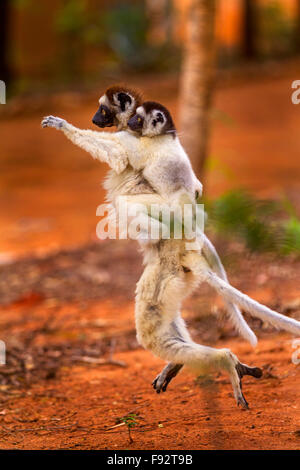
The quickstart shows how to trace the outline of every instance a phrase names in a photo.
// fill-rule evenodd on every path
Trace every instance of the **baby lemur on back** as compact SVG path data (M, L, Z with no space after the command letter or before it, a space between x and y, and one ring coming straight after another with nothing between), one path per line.
M292 332L300 332L300 324L294 320L289 319L257 303L235 289L211 271L201 253L197 251L185 253L182 240L162 240L147 248L146 267L137 287L136 308L136 317L137 335L141 344L159 356L177 363L168 365L157 380L155 385L161 382L160 386L167 384L167 379L175 375L182 364L203 373L211 369L228 371L237 402L247 408L247 404L241 392L240 379L245 374L260 376L261 370L244 365L228 350L219 350L198 345L191 340L179 312L182 299L200 281L206 280L229 301L234 300L252 314ZM93 133L77 129L59 118L46 118L42 124L61 128L70 139L97 157L107 160L118 155L118 163L114 162L116 171L121 173L130 162L138 171L143 170L143 176L163 194L165 189L174 195L178 191L185 191L189 196L193 194L195 181L193 177L184 179L178 187L178 178L181 172L168 183L168 175L172 170L175 163L180 166L183 161L185 170L188 159L177 138L175 128L171 130L167 111L162 106L155 103L146 103L128 123L132 130L139 133L140 139L123 132L119 132L108 138L101 139L102 133ZM108 141L111 154L107 157ZM187 266L190 271L186 273L182 266ZM173 192L168 189L171 183ZM164 133L166 126L169 132ZM160 171L160 175L156 175L156 171Z

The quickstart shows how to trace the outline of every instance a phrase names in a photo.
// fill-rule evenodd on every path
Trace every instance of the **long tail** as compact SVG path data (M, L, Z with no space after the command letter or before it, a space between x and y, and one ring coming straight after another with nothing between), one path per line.
M244 294L223 280L210 270L206 268L203 273L205 281L209 283L213 287L225 298L230 301L234 302L237 304L251 315L260 319L279 329L281 329L300 336L300 322L294 319L292 319L276 312L254 300L245 294Z
M229 316L230 321L237 331L245 340L249 341L252 346L256 346L257 342L257 337L251 329L245 320L239 308L232 302L226 298L224 300L227 312ZM203 254L207 261L210 267L226 282L228 282L226 272L215 248L208 238L203 234Z

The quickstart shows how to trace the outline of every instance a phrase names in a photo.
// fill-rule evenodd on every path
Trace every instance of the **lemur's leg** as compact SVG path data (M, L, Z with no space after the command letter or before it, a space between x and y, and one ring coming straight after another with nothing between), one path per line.
M181 302L187 293L187 286L185 282L185 274L181 267L175 241L166 240L165 244L161 242L156 252L153 249L153 257L149 261L137 286L136 297L136 325L138 342L162 359L171 361L172 365L162 372L162 376L157 378L157 382L163 383L158 389L162 389L169 372L173 369L174 373L179 371L181 365L185 365L199 373L207 373L211 371L224 371L229 374L237 403L247 408L247 403L243 396L240 383L242 375L248 374L257 377L261 376L261 371L256 368L252 368L240 363L236 356L227 349L216 349L196 344L191 339L182 319L178 314ZM165 263L168 257L170 262ZM190 282L188 287L192 287Z
M262 375L262 370L256 367L253 368L239 362L236 356L234 356L228 349L228 357L232 358L228 361L232 363L225 365L219 369L218 362L217 352L222 350L215 349L216 353L215 357L216 365L215 370L224 370L229 373L230 378L234 393L234 395L238 405L240 405L245 409L250 408L242 392L242 384L241 380L244 375L250 375L256 378L260 378ZM162 371L156 378L152 384L157 393L165 392L169 383L178 373L184 365L190 366L188 360L187 360L186 364L176 364L172 362L168 363ZM206 366L205 362L207 358L206 352L202 351L202 355L198 353L199 369L195 365L191 369L201 370L203 366L206 370ZM195 356L193 362L195 361L197 353L196 348L193 353ZM207 370L213 370L212 364ZM178 345L183 348L182 344Z
M233 388L234 396L238 405L246 409L248 408L248 404L242 392L241 385L241 380L244 375L250 375L257 378L262 377L262 371L258 368L253 368L240 362L236 356L228 349L217 349L204 346L195 343L188 338L184 338L185 334L180 324L179 335L174 335L172 325L167 323L164 318L164 313L158 305L146 304L140 305L137 300L137 315L139 319L137 322L137 333L139 341L144 347L163 359L171 361L157 379L157 384L155 387L156 391L165 390L170 379L177 374L183 364L199 375L222 371L228 373ZM151 313L153 321L149 320Z
M47 116L42 120L41 127L51 127L62 131L72 142L92 155L92 157L106 163L117 173L122 173L128 164L128 160L126 150L123 145L119 141L117 135L109 132L101 132L89 130L83 130L75 127L62 118L51 116Z
M256 337L245 321L240 311L237 306L224 298L227 310L234 325L242 336L249 340L252 345L256 344ZM227 280L227 276L220 259L214 247L204 234L203 247L203 254L208 263L213 270L218 273L221 278ZM159 393L161 390L166 391L168 385L181 369L182 365L170 363L172 364L166 366L153 382L154 389ZM202 255L201 253L193 252L189 252L181 257L181 264L183 264L184 271L186 272L185 281L187 285L191 282L191 277L194 273L197 276L195 272L194 263L200 262Z
M260 378L263 375L261 369L249 366L240 362L237 357L228 349L217 349L204 346L192 342L185 345L173 343L173 360L175 360L182 363L198 374L204 374L215 371L216 372L222 371L228 374L233 388L234 396L238 405L240 405L247 410L248 404L242 392L242 385L241 380L244 375L250 375L256 378Z

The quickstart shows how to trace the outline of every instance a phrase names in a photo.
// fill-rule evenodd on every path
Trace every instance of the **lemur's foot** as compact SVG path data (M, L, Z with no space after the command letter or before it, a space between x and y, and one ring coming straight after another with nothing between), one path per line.
M161 391L165 392L171 380L176 376L183 366L182 364L177 364L169 363L155 379L152 384L154 389L158 393L162 392Z
M249 406L242 392L242 379L244 375L250 375L256 378L260 378L262 375L262 369L255 367L250 367L240 362L235 355L228 351L227 353L229 357L231 363L230 372L229 370L231 382L233 387L234 394L237 404L243 406L241 407L245 409L249 409Z
M261 369L257 367L253 367L253 368L241 363L236 364L236 368L240 381L240 394L237 398L237 402L238 406L240 405L245 409L249 409L249 406L242 392L242 382L241 380L244 375L250 375L256 378L261 378L263 373Z
M67 122L63 119L58 117L51 116L47 116L42 120L41 125L43 128L48 127L52 127L57 129L61 129L64 125Z
M256 367L250 367L246 365L239 362L236 366L236 369L241 380L244 375L250 375L256 378L261 378L263 374L262 370L260 368Z

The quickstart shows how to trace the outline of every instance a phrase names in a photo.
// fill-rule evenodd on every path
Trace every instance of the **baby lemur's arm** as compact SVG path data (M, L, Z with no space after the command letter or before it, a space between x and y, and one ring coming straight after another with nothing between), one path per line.
M84 130L77 128L69 123L65 120L58 117L48 116L43 119L42 123L42 127L52 127L63 132L72 142L92 155L92 157L106 163L118 174L122 173L128 165L128 159L126 149L121 144L116 135L118 133L100 132L89 130Z

